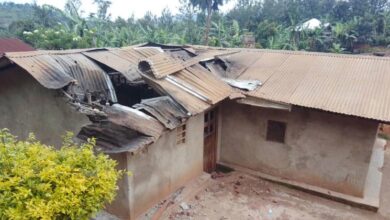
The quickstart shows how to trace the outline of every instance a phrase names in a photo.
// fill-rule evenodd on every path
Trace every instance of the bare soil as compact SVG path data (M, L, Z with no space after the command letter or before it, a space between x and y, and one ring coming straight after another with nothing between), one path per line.
M381 206L377 212L370 211L351 206L314 195L282 185L264 180L253 176L237 172L214 176L214 179L210 181L205 188L198 193L187 200L181 201L174 205L163 213L161 219L168 220L183 220L194 219L209 220L264 219L281 219L279 220L290 219L302 220L309 219L323 219L328 220L338 219L343 220L390 219L390 154L388 149L385 155L385 165L382 169L384 173L381 192Z

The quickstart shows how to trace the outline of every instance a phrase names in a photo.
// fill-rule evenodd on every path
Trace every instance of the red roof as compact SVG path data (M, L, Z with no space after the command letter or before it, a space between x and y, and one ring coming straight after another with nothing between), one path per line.
M12 52L29 51L34 51L35 49L31 46L18 39L14 38L0 38L0 57L2 53L8 52Z

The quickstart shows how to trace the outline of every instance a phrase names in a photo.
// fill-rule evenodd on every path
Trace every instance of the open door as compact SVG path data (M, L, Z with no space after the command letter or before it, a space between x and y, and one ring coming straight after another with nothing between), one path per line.
M217 134L218 134L217 130L218 126L217 119L218 110L219 109L215 108L205 113L204 122L204 171L210 173L216 170L217 150Z

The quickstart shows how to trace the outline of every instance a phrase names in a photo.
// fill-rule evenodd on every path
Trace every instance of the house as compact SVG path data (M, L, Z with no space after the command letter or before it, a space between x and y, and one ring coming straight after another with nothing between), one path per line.
M118 168L131 170L135 175L123 178L118 184L119 190L115 201L107 207L108 211L124 219L135 218L167 196L204 172L213 172L218 164L357 204L376 209L379 205L379 195L381 176L379 168L383 163L383 151L385 142L377 137L378 123L390 121L390 95L386 87L390 81L390 62L389 58L316 53L247 49L224 49L194 46L157 45L152 43L131 47L6 53L0 60L0 101L7 105L0 105L0 127L6 127L20 137L25 137L32 131L44 143L60 146L59 137L67 131L73 131L81 141L96 136L98 150L106 153L118 161Z
M30 51L34 51L35 49L31 46L20 40L15 38L0 38L0 57L3 53L8 52L13 52Z
M72 131L82 140L96 136L98 150L105 152L118 161L120 168L132 170L134 176L123 178L119 184L120 188L116 201L107 209L124 219L139 214L192 179L203 173L203 117L204 111L228 96L231 90L229 86L208 73L206 69L195 63L191 66L191 70L182 71L168 81L150 75L143 77L137 66L139 61L151 56L161 60L161 71L177 71L173 69L164 69L164 62L173 60L159 48L144 48L95 49L60 51L39 51L7 53L0 59L0 101L8 104L0 106L1 119L0 127L5 127L21 138L27 137L30 132L34 132L37 138L45 143L60 147L60 137L67 131ZM200 89L208 100L198 98L187 92L186 86ZM204 81L198 80L199 76L205 77ZM183 68L179 64L174 68ZM221 85L214 89L212 85Z
M390 67L388 59L378 59L374 57L301 52L258 50L241 50L237 53L220 57L218 62L207 64L217 75L238 80L259 80L263 85L252 91L244 92L245 97L223 103L220 108L221 114L219 153L219 163L223 165L252 173L273 180L285 183L346 200L373 207L379 207L379 193L381 181L381 172L377 169L383 166L383 152L385 141L377 138L378 126L380 122L388 122L390 118L388 104L390 94L384 84L390 78L387 73ZM226 70L216 68L222 64Z

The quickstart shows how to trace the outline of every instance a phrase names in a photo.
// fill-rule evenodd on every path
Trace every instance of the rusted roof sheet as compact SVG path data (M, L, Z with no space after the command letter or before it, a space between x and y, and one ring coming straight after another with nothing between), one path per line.
M271 101L318 109L338 113L390 122L390 90L387 88L390 83L390 59L381 57L350 55L341 55L321 53L281 51L263 50L243 50L238 54L233 55L240 60L251 60L252 64L248 62L248 66L239 69L243 72L236 73L237 79L248 80L259 80L264 84L255 90L247 93L247 95ZM231 63L243 64L232 56L225 58Z
M7 58L21 67L29 73L43 86L50 89L57 89L62 88L72 82L75 82L82 87L85 92L104 94L107 98L115 102L116 100L116 96L111 82L105 72L93 62L81 54L77 53L58 51L34 51L32 52L8 53L4 54Z
M147 72L148 74L152 74L155 78L160 79L166 76L179 71L185 68L181 63L181 62L176 61L169 55L165 53L161 53L154 55L144 59L139 63L139 67L144 69L140 71Z
M205 52L202 53L198 55L197 56L187 60L182 64L186 67L187 67L191 66L200 62L204 62L206 61L215 59L215 57L228 55L238 53L238 51L234 51L230 50L221 49L219 50L212 50Z
M61 65L68 75L69 75L78 82L82 89L83 88L85 92L96 93L104 93L107 98L115 102L117 101L116 95L111 82L105 72L92 62L86 57L81 54L72 54L70 55L53 55L56 61Z
M146 80L159 91L163 91L170 96L190 113L193 114L197 114L205 110L211 106L219 102L229 96L232 90L229 86L215 76L211 74L201 66L199 64L189 67L176 73L169 75L161 79L157 79L146 74L142 74Z
M144 59L139 63L139 68L143 70L140 71L147 73L152 74L155 78L160 79L171 74L178 72L201 62L213 59L217 56L221 55L225 55L233 53L237 53L238 52L223 50L215 50L217 51L212 51L184 60L186 61L172 58L176 55L167 53L159 53Z
M134 47L136 48L132 48L144 57L149 57L157 54L160 53L165 52L159 47ZM126 48L123 48L121 49L126 51Z
M47 88L52 89L58 89L63 87L67 85L72 82L75 82L75 79L68 75L65 70L61 67L53 57L49 55L29 56L6 55L7 58L28 72L42 85Z
M96 138L96 149L103 152L112 154L126 152L136 152L140 150L144 147L152 143L153 143L153 138L138 133L138 132L116 124L108 122L104 122L96 124L92 124L82 127L81 130L77 136L79 138L86 141L87 139L92 137Z
M145 59L146 57L154 55L161 52L161 50L157 48L141 48L127 47L125 48L121 48L119 49L115 48L103 51L102 50L98 51L89 51L83 52L84 55L98 62L107 66L116 71L121 73L131 82L140 81L142 78L138 69L138 64L141 59Z
M130 60L126 59L125 58L120 56L116 53L112 51L96 51L92 52L84 52L83 54L99 63L103 64L118 72L122 73L126 78L128 81L133 82L141 80L142 78L139 73L137 68L133 68L131 67L135 67L136 63L134 61L138 59L139 58L134 58L134 60Z
M184 120L188 117L184 109L176 103L170 97L166 96L160 97L142 100L141 103L134 105L133 107L140 110L146 111L162 123L166 128L173 129L177 127L182 124Z
M30 51L34 51L35 49L31 46L24 42L18 39L14 38L0 38L0 55L6 52L11 52Z
M164 129L162 124L152 117L136 109L121 105L117 104L113 104L115 105L105 107L104 111L107 115L107 119L111 122L136 131L146 135L154 138L156 141L162 133Z

